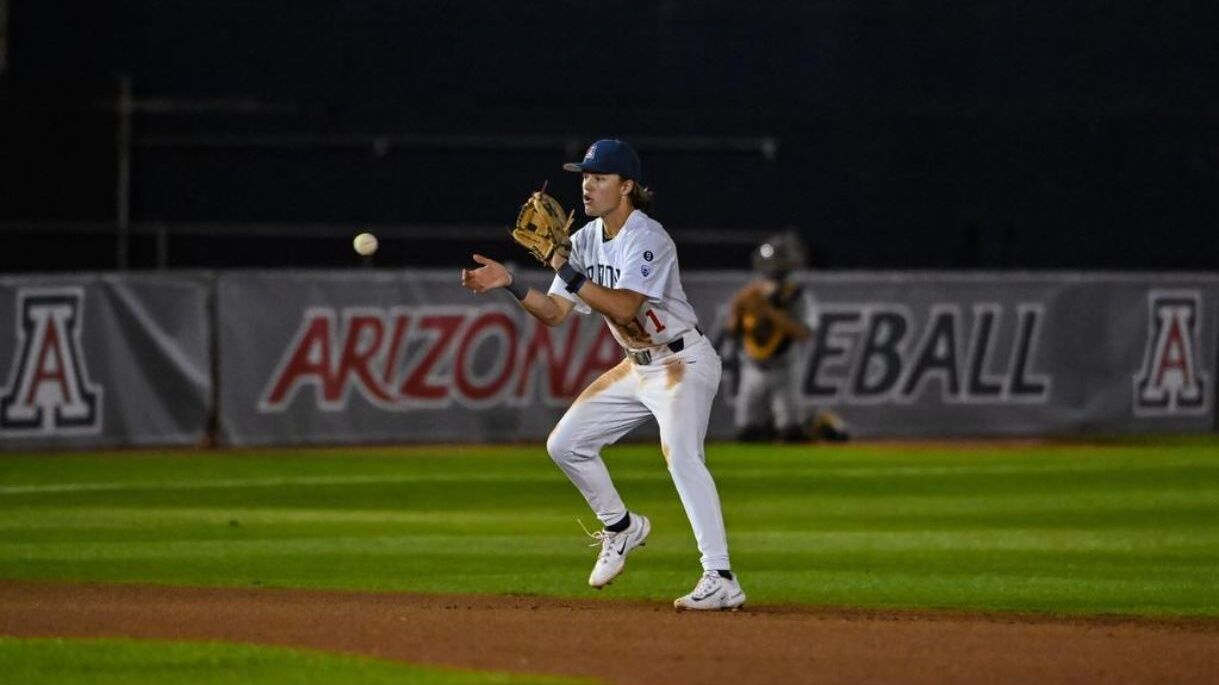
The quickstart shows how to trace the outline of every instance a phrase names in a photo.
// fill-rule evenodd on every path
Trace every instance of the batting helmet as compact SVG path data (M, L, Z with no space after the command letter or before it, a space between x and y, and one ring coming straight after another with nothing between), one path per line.
M757 271L768 276L779 276L786 273L804 266L806 261L806 250L803 243L794 231L787 231L770 237L754 250L752 258L753 268Z

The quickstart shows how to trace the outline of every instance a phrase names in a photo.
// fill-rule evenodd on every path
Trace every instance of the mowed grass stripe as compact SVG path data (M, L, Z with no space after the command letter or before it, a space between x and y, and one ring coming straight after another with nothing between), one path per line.
M213 642L183 642L119 639L75 639L53 638L23 639L0 637L0 664L4 664L3 680L24 685L163 685L213 685L219 683L241 683L245 685L340 685L351 682L366 685L519 685L529 684L572 685L594 681L531 675L520 675L420 666L343 654L324 653L312 650Z
M853 517L848 511L837 517L766 519L766 530L758 530L756 524L734 526L732 533L736 545L761 541L792 545L840 544L859 536L884 535L904 540L962 539L965 544L1023 539L1054 549L1057 540L1086 548L1136 547L1156 550L1192 542L1203 547L1219 542L1219 528L1214 519L1214 510L1201 507L1134 520L1118 511L1106 512L1102 521L1081 521L1081 516L1028 516L920 515L893 522L884 517ZM287 540L295 538L338 538L342 539L451 536L460 539L504 539L504 517L462 515L461 520L439 521L432 517L354 516L328 516L323 512L281 516L246 512L218 511L201 513L168 512L154 522L142 522L130 511L118 516L101 513L51 516L47 521L25 516L8 520L0 528L0 545L25 544L197 541L237 542L251 540ZM509 527L515 537L553 536L577 545L584 539L575 520L565 523L542 511L524 512ZM687 535L688 529L676 516L665 516L659 534ZM732 522L759 520L753 517Z
M719 474L733 479L770 481L794 478L814 478L838 485L851 480L874 481L881 472L887 480L902 482L932 479L941 487L962 481L973 483L988 476L1014 485L1012 478L1023 476L1040 484L1053 475L1074 475L1083 477L1082 484L1104 485L1116 477L1123 479L1138 476L1157 480L1171 479L1177 470L1188 469L1190 479L1219 484L1219 465L1200 460L1158 459L1155 464L1117 465L1121 474L1114 474L1115 465L1112 459L1093 463L1074 463L1057 458L1053 461L1030 461L1025 464L947 464L921 467L888 462L862 466L838 467L826 463L810 465L806 461L788 467L777 461L764 468L735 462L715 465ZM548 482L554 480L553 473L521 473L499 470L473 472L463 469L445 472L432 470L409 473L379 471L365 474L347 472L342 474L232 478L217 478L216 474L168 473L166 478L154 481L46 482L17 485L0 485L0 495L172 489L276 488L287 486L321 486L409 483L486 482ZM615 480L641 480L653 478L660 467L641 469L631 463L614 468ZM283 461L276 461L274 467L283 469ZM367 461L357 466L367 467Z
M255 488L280 488L286 486L336 486L401 483L449 483L490 482L501 483L550 481L554 478L540 475L500 474L437 473L387 476L383 475L341 475L306 477L290 477L200 480L194 481L174 481L79 483L67 483L0 487L0 496L9 495L84 492L119 492L145 490L181 490Z
M1047 517L1095 516L1116 513L1136 524L1163 514L1219 511L1219 488L1205 491L1198 486L1153 489L1138 487L1089 491L1025 493L978 493L968 496L912 495L896 492L882 498L859 494L774 497L761 499L746 496L732 488L730 478L721 498L732 505L731 516L774 521L823 521L860 517L864 520L881 519L888 525L901 525L899 518L912 516L956 518L999 516L1014 520L1043 520ZM476 525L481 524L502 526L505 516L495 502L469 502L465 508L412 508L411 501L403 501L395 508L323 508L264 506L203 506L180 499L177 505L149 505L67 504L68 498L44 498L0 507L7 514L0 522L0 530L11 528L65 526L75 527L173 525L192 522L225 523L235 520L264 523L376 523ZM590 520L591 513L576 510L571 517L556 515L552 509L518 508L512 515L514 523L526 525L557 521L565 527L579 516Z

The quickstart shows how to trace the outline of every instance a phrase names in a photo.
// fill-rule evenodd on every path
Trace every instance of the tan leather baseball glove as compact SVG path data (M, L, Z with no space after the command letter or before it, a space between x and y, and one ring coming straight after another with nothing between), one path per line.
M569 230L574 218L574 211L567 215L557 200L545 193L545 186L543 189L532 193L522 206L514 226L511 230L513 240L525 248L544 265L549 267L551 258L556 252L565 258L569 256L571 247L569 236Z

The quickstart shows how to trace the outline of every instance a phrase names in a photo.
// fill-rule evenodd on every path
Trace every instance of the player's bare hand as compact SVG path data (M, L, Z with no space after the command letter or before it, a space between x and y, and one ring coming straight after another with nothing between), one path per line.
M551 256L550 263L551 268L556 271L569 260L557 251Z
M473 254L473 260L483 266L473 269L462 269L461 276L461 285L475 293L482 293L508 285L513 277L501 263L478 254Z

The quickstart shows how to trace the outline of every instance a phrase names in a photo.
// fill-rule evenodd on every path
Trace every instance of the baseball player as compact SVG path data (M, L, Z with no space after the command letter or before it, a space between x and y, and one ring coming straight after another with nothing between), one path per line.
M605 528L594 534L601 548L588 582L594 588L603 588L621 573L631 551L644 545L652 528L648 517L628 509L613 483L599 452L654 416L660 428L661 449L694 533L704 571L692 592L674 600L678 610L734 609L744 604L745 595L730 565L725 528L716 486L705 464L704 442L712 403L721 378L721 359L705 337L682 287L675 245L661 225L644 212L651 206L651 194L641 183L641 163L633 147L618 139L603 139L590 146L582 161L565 164L563 169L582 174L583 208L591 220L571 236L569 258L556 252L549 262L557 273L547 293L514 284L512 274L501 264L477 254L473 258L481 267L462 271L462 285L477 293L506 287L529 313L551 327L561 324L571 312L601 314L626 355L622 362L591 383L574 402L551 433L546 446L551 457L583 495Z
M793 231L772 236L753 252L753 267L760 275L737 292L730 303L724 328L737 342L739 365L739 387L736 400L735 420L738 440L759 441L777 438L789 442L806 441L810 436L805 427L798 400L800 378L797 345L809 338L816 325L818 314L815 301L806 289L788 279L791 271L805 265L805 249ZM812 425L819 438L846 439L845 427L837 416L827 411L818 414Z

